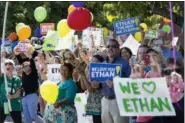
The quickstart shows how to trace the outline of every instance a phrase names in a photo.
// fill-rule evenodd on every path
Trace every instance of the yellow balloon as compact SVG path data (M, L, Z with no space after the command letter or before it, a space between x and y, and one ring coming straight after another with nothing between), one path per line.
M64 19L60 21L59 22L57 26L58 35L63 38L64 37L68 34L71 30L68 25L67 22L67 21L68 20Z
M28 26L24 25L22 26L18 29L18 30L17 34L19 38L20 41L25 41L27 39L31 36L31 28Z
M57 84L48 80L44 82L40 87L40 93L42 97L47 103L54 104L56 101L58 97L58 95L59 93Z
M145 30L143 31L146 32L148 27L147 26L145 23L141 23L140 26L141 27Z
M140 43L142 39L142 37L141 32L137 32L136 34L135 32L135 39Z
M109 22L112 22L115 17L111 15L107 15L107 18Z
M69 14L73 11L75 10L75 6L74 5L70 5L68 9L68 14Z

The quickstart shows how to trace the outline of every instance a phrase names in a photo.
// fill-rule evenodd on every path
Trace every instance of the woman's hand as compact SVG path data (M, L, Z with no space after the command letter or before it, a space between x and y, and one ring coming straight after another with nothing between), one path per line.
M99 88L100 85L101 84L96 81L92 81L94 82L91 82L91 87L97 89Z
M130 77L130 78L134 79L139 78L143 78L144 74L144 66L146 65L142 64L139 64L141 65L137 64L132 67L132 71Z
M15 94L11 95L10 94L8 95L7 96L8 99L14 99L20 97L21 91L21 89L18 89Z

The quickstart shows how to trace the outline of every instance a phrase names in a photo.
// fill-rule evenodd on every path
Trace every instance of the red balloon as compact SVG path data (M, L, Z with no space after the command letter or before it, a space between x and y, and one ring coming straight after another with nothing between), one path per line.
M87 28L91 23L91 15L89 10L85 8L76 8L74 11L69 14L67 20L68 26L72 29L77 31L81 31Z

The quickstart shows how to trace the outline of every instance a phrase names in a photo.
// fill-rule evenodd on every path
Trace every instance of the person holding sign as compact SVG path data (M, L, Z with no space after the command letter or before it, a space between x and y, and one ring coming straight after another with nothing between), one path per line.
M5 106L5 105L7 101L7 98L10 99L11 106L12 110L10 113L11 116L14 122L15 123L22 123L21 108L20 97L20 93L21 81L19 77L15 75L13 75L14 66L14 62L12 60L8 60L8 58L5 62L5 69L7 77L8 87L6 91L5 87L4 76L1 72L1 67L0 70L0 123L4 123L5 120L8 113L8 112L5 111L10 110L5 108L9 108ZM7 97L6 92L7 90L9 94Z
M119 111L118 106L116 100L113 84L114 83L109 80L108 80L104 83L102 83L102 88L103 96L101 104L102 108L102 115L101 113L102 119L102 123L127 123L129 122L127 117L121 117ZM106 48L107 52L107 56L108 56L105 62L105 63L114 64L120 64L122 65L121 70L121 77L129 77L131 70L128 61L124 60L120 55L120 51L119 46L120 48L118 41L114 39L108 39L107 42Z
M88 70L84 68L87 66L85 65L78 65L76 69L79 74L81 75L81 79L82 85L83 90L88 90L89 93L86 106L86 115L92 115L93 117L93 123L102 123L101 118L101 100L103 96L101 90L101 85L97 84L99 83L95 81L91 82L89 82ZM102 62L104 61L103 57L102 57L99 55L94 55L92 58L91 62L96 63Z
M176 115L177 116L169 117L164 117L163 120L164 122L162 123L183 123L184 121L184 88L184 81L182 77L184 76L184 67L183 62L178 59L177 59L175 67L174 66L174 60L173 58L169 58L162 66L162 75L166 78L170 93L171 99L172 99L172 103L175 109Z
M22 104L23 108L24 120L28 123L32 123L34 120L37 123L43 123L42 118L37 115L38 107L38 100L39 98L38 93L39 85L38 81L39 79L38 75L38 71L37 71L34 59L34 57L36 54L36 52L30 52L25 54L27 57L24 61L20 55L17 56L17 57L19 60L23 62L22 65L23 70L22 79L22 87L23 95Z

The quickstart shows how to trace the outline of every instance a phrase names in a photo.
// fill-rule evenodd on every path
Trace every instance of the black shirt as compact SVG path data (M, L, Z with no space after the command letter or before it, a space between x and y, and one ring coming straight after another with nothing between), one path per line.
M33 58L31 59L30 60L30 66L32 71L31 72L29 75L26 75L23 71L22 80L22 87L25 93L25 96L30 94L37 93L39 88L38 75L35 63Z

